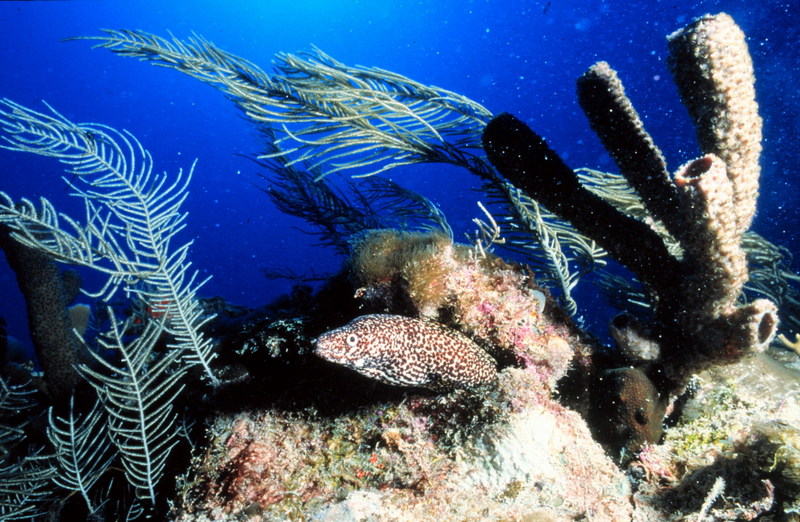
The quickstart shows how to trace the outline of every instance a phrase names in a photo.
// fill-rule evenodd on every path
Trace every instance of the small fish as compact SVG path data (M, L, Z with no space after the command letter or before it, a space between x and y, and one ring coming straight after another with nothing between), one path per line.
M391 385L428 388L436 391L454 388L471 388L493 383L496 378L496 362L486 352L465 336L440 324L397 315L374 314L358 317L345 326L323 334L316 341L315 353L325 360L345 366L367 376Z

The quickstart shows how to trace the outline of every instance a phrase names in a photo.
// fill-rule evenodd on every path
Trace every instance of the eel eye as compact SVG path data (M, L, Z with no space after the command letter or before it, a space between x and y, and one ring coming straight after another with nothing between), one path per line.
M346 344L350 347L354 347L357 345L358 337L356 334L349 334L346 339Z

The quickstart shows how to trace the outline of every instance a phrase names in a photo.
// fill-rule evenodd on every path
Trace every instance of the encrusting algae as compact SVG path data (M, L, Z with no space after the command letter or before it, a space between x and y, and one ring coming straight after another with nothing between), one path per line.
M348 267L356 292L356 299L367 312L400 313L442 323L463 333L484 348L501 366L520 365L539 372L553 390L556 381L565 375L576 354L584 358L588 353L580 343L568 341L571 322L534 281L533 274L524 267L507 262L491 254L479 256L471 246L454 243L450 238L436 233L413 233L394 230L374 230L356 238ZM545 319L548 313L554 314L556 319Z

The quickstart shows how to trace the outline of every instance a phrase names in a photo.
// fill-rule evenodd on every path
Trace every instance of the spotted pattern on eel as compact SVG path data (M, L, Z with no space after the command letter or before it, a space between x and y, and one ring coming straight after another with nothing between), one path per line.
M321 335L316 341L315 353L323 359L352 369L364 375L392 385L429 388L437 391L455 388L472 388L493 383L496 378L496 362L485 351L465 336L440 324L397 315L375 314L358 317L344 326Z

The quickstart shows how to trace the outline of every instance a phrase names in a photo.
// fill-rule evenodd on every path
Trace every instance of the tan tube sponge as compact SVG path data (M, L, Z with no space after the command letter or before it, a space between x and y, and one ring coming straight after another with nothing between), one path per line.
M748 229L755 211L758 191L759 159L761 151L762 123L755 98L754 73L744 34L729 15L722 13L717 15L703 17L668 37L670 56L668 63L684 103L693 119L701 149L704 153L717 155L727 165L727 173L733 184L736 218L740 234Z
M704 156L687 162L671 177L665 160L630 101L616 72L605 61L594 64L577 81L578 99L592 127L649 214L646 219L634 219L585 188L571 170L541 138L518 119L506 113L495 117L486 127L482 141L489 160L506 179L591 238L634 273L645 288L653 312L644 329L629 331L636 321L622 321L614 334L631 354L644 350L652 355L637 368L637 377L650 379L659 395L658 401L665 401L686 383L690 375L713 364L732 362L767 347L777 328L777 306L764 298L745 305L740 301L742 289L749 277L742 235L750 227L758 193L761 123L755 98L753 68L743 34L727 14L703 17L669 37L670 65L683 100L693 120ZM624 444L631 449L653 437L628 425L637 435ZM636 404L625 404L626 411L645 407L649 393L629 395ZM608 412L600 404L597 411ZM652 226L656 221L665 227Z

